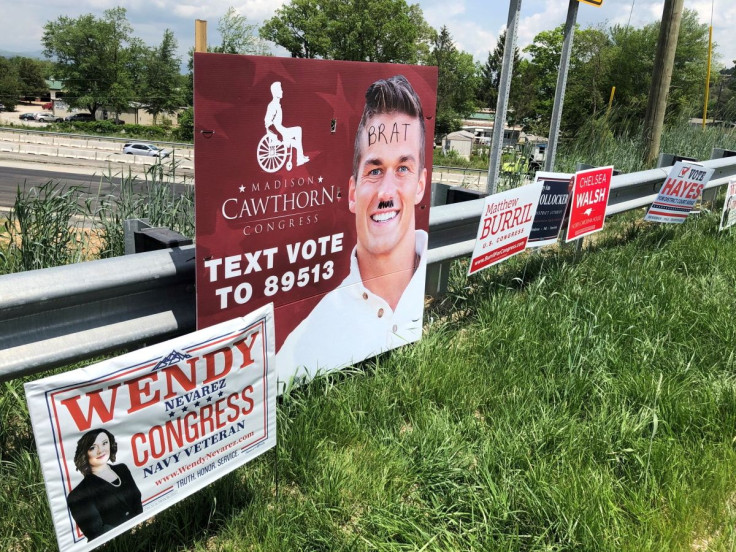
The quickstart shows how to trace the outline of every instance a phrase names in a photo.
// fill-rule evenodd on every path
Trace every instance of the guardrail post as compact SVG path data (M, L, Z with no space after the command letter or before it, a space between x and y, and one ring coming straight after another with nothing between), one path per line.
M736 157L736 151L728 150L721 148L714 147L711 154L711 159L719 159L727 157ZM715 203L718 193L718 188L712 188L708 189L705 189L702 194L702 203L709 202L712 207Z
M126 255L136 254L135 237L135 233L146 228L151 228L150 221L147 219L126 219L124 222L124 232L125 254Z

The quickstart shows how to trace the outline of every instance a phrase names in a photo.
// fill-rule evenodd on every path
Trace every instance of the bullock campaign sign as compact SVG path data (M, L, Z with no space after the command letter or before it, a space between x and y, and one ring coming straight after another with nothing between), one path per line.
M644 220L655 222L680 224L686 219L692 210L714 171L696 163L684 161L678 161L672 168L660 190L657 197L648 210Z
M574 177L569 220L566 237L567 242L577 239L601 230L604 225L613 170L612 166L585 170L576 173Z
M728 185L721 218L720 226L720 230L724 230L736 224L736 179L731 179Z
M475 245L469 268L469 275L507 259L521 252L525 249L543 186L541 182L531 184L486 197L485 203L481 217Z
M321 371L336 369L420 338L422 326L437 76L437 67L198 53L195 57L196 252L197 322L200 328L246 313L267 302L274 302L278 378L283 384L294 376L308 378Z
M273 307L267 304L247 317L224 322L200 331L82 368L25 384L25 392L60 551L88 551L190 495L274 446L276 433Z
M542 172L536 172L535 182L542 182L542 190L529 237L526 247L540 247L556 243L566 215L572 186L573 174Z

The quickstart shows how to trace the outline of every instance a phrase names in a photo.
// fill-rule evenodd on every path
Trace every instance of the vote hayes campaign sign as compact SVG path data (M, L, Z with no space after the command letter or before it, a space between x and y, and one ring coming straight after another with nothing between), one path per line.
M249 312L268 302L274 302L278 374L282 382L294 375L313 376L317 371L335 369L420 338L422 325L437 75L436 67L197 53L195 57L196 249L197 319L200 328Z
M689 215L714 171L695 163L678 161L671 170L660 190L657 197L650 207L644 220L663 223L682 223Z
M25 384L25 390L59 547L63 551L86 552L186 497L272 447L276 441L275 382L273 335L273 307L268 304L245 318L239 318L181 337L83 368Z

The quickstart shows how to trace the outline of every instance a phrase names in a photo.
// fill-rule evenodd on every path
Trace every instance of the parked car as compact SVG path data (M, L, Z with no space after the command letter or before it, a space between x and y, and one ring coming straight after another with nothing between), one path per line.
M35 120L35 117L36 113L34 112L27 112L19 115L19 119L22 120Z
M40 122L61 122L64 120L60 117L56 117L53 113L47 112L40 112L42 113L37 113L35 119Z
M126 154L151 156L164 158L170 155L172 151L159 148L153 144L137 142L133 142L131 143L126 143L123 147L123 153Z
M51 102L47 102L42 105L42 109L46 110L46 111L54 109L53 108L53 103Z
M0 112L4 111L5 109L5 108L4 104L0 103Z
M95 117L89 113L77 113L66 116L64 119L65 121L74 122L85 122L94 121Z

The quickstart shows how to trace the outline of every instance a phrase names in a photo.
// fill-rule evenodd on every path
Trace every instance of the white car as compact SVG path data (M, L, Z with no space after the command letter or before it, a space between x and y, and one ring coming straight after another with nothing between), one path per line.
M40 112L35 114L35 120L42 122L61 122L64 120L60 117L56 117L53 113L49 112Z
M159 148L153 144L138 142L134 142L132 143L126 143L123 147L123 153L125 154L150 156L164 158L170 155L171 151L169 150Z

